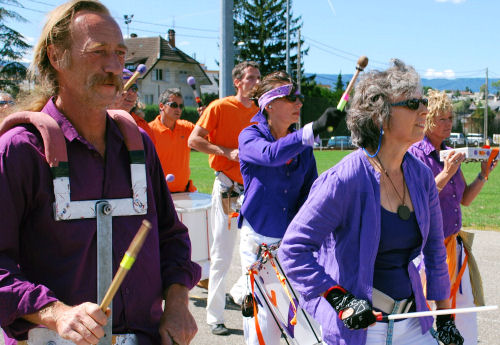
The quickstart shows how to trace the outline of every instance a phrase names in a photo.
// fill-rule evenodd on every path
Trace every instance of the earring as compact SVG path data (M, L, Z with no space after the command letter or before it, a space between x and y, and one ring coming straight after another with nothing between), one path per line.
M272 109L272 106L270 105L267 106L269 107L267 108Z

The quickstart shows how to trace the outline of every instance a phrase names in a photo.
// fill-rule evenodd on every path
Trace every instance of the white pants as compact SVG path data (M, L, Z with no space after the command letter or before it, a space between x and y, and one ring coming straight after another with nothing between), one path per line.
M455 315L455 323L457 328L464 339L464 345L477 345L478 341L477 313L464 313ZM456 308L475 307L470 279L469 266L467 265L464 271L461 282L461 291L458 289L456 297ZM464 249L457 243L457 252L458 256L462 250L462 264L465 257ZM458 264L457 266L457 275L458 273Z
M246 273L249 267L257 260L257 256L260 244L265 243L269 245L275 244L281 240L280 238L267 237L256 233L248 222L244 219L240 234L240 251L242 270ZM258 321L261 332L266 345L280 345L281 332L273 318L273 316L267 307L258 305ZM243 317L243 325L245 341L247 345L259 345L259 341L257 336L254 317ZM264 296L261 295L257 287L253 286L257 299L265 305Z
M225 293L225 278L230 267L237 236L237 227L236 218L231 218L231 226L228 230L228 216L223 211L221 192L222 188L220 180L216 177L213 187L212 196L211 220L213 240L210 250L210 267L207 306L207 323L212 325L224 323ZM244 284L239 279L231 291L231 293L236 302L242 299L244 294ZM240 288L238 284L242 284Z
M434 345L438 344L437 340L432 336L430 332L423 334L417 317L397 322L394 322L392 341L392 345ZM368 327L366 345L385 345L387 342L388 323L377 322L374 326Z

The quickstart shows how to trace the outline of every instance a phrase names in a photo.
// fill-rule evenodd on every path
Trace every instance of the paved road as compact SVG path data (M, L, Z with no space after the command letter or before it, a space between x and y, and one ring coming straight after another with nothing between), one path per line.
M500 270L500 232L486 231L473 231L476 235L474 246L474 252L483 277L484 289L486 301L487 305L500 305L500 284L498 284L498 278ZM190 309L194 316L197 322L199 330L192 343L194 345L207 345L244 344L242 326L242 318L240 310L226 310L225 314L226 318L226 326L231 330L231 334L227 336L215 336L210 333L210 329L206 324L206 315L205 311L207 294L205 290L195 287L190 293ZM481 313L478 315L479 329L479 343L482 345L495 345L500 344L500 313L499 311ZM240 272L239 263L239 257L235 251L228 281L227 290L236 281ZM0 345L3 345L3 339L0 339ZM281 344L286 344L283 340Z

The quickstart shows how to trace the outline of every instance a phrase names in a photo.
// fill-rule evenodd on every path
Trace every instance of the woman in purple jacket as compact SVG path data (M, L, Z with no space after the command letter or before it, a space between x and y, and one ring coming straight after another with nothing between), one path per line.
M288 74L284 72L273 72L264 78L251 94L260 109L251 121L257 123L246 128L239 134L239 157L245 192L238 222L241 231L240 251L242 268L245 273L257 259L260 244L265 243L269 245L279 243L289 224L306 199L312 184L318 175L313 152L314 136L329 126L336 126L346 113L330 108L317 120L298 130L294 130L294 124L298 121L302 104L302 98ZM279 344L281 334L271 315L263 308L258 308L258 320L261 332L266 344ZM259 344L253 317L246 317L243 322L246 344ZM263 301L263 297L258 296L259 301Z
M374 71L366 74L356 87L347 122L352 134L352 140L360 149L347 156L343 160L320 176L313 185L307 200L288 228L279 250L279 259L289 279L302 298L301 304L322 326L323 338L326 343L343 345L380 344L437 344L430 331L433 317L408 319L397 322L376 322L376 315L426 310L427 306L419 276L413 261L423 250L427 272L427 299L435 300L439 309L448 308L449 283L439 201L433 177L429 169L406 151L413 143L422 140L428 101L422 98L420 80L416 71L399 60L393 60L394 65L385 71ZM438 318L438 337L446 344L461 344L461 338L450 317Z

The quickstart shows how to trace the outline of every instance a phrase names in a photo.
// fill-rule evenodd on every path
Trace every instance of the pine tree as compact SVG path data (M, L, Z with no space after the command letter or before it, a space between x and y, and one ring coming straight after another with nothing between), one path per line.
M22 34L6 25L5 23L7 19L11 19L21 22L27 22L24 18L15 12L0 6L0 89L8 92L15 96L19 91L19 84L26 79L27 71L26 67L19 62L23 56L24 52L31 47L25 40L25 38ZM0 0L0 4L9 4L21 6L17 0Z
M274 71L281 70L286 70L286 0L234 0L234 7L235 64L247 60L257 61L260 65L260 72L264 76ZM292 76L295 79L297 68L297 56L296 52L298 43L298 30L301 25L301 17L294 18L291 9L291 0L290 1L290 68ZM307 50L302 50L303 54L307 54Z

